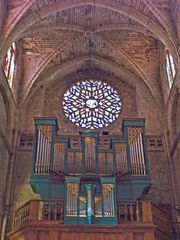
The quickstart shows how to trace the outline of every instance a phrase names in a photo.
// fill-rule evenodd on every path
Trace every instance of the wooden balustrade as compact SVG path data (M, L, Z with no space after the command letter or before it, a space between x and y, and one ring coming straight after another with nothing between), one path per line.
M171 218L169 214L164 210L152 203L147 201L119 201L117 205L117 210L118 214L117 215L118 219L118 223L131 222L139 222L150 223L150 222L156 225L163 232L171 233L172 231Z
M29 214L30 210L29 212L30 206L30 202L32 201L30 201L28 202L23 205L18 209L15 211L14 216L13 223L13 227L15 227L24 223L28 221L29 217Z
M136 202L118 202L118 207L117 205L118 213L118 223L121 223L129 221L136 221L138 218L137 206Z
M32 221L39 221L54 220L63 221L64 217L64 205L63 201L59 200L52 200L48 201L42 200L31 200L23 205L18 209L15 211L14 215L13 224L13 228L21 225L27 222Z
M64 205L63 201L51 200L47 201L41 201L41 205L42 213L41 211L42 216L41 214L41 219L46 220L54 220L63 221L64 217Z
M152 215L153 223L156 225L158 225L158 227L162 232L171 233L172 231L172 221L171 217L169 213L169 211L165 211L165 209L163 209L159 207L158 207L154 204L152 204Z
M165 210L160 208L148 201L117 201L117 213L118 223L121 224L126 223L124 224L130 223L139 224L137 223L150 224L154 224L157 228L157 229L166 234L172 234L172 226L170 222L171 221L170 217ZM25 204L15 211L14 215L13 228L18 227L28 222L39 221L57 221L60 223L62 223L64 219L64 204L62 200L51 200L47 201L43 200L31 200Z

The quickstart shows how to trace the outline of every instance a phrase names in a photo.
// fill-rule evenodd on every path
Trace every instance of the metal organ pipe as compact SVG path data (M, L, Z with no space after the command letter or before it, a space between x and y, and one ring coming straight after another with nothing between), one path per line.
M126 173L128 171L128 167L127 154L126 149L125 147L124 153L125 165L124 163L125 168L124 169Z
M39 163L38 168L38 173L41 173L41 166L42 152L42 134L40 130L39 129L40 133L40 140L39 153L39 161L38 159Z
M132 174L137 175L146 175L146 168L144 156L143 144L142 133L140 133L138 137L133 141L132 142L129 146L130 150L131 163L132 167Z
M74 201L73 196L74 198L72 191L71 192L71 215L74 215L74 206L73 205Z
M136 173L135 172L134 165L134 155L133 142L130 144L130 154L131 162L132 170L132 174Z
M48 149L49 145L49 142L47 138L46 140L45 156L46 161L45 168L45 173L48 173L49 171L49 166L48 165L49 161L48 157L48 153L49 147Z
M58 149L56 144L54 144L54 154L53 163L53 167L54 171L56 171L60 170L59 167L60 157L60 153Z
M46 142L45 139L46 141L46 139L43 133L42 135L42 153L41 164L42 168L41 169L41 173L45 173L45 168L44 170L45 162L45 155L44 152L45 154L45 150L46 144L45 146Z
M70 215L70 197L69 194L70 196L69 190L68 188L67 193L67 215Z
M125 145L121 152L116 152L116 156L117 170L118 171L122 173L126 173L128 170L127 154L126 150L126 146Z
M142 132L140 135L140 147L142 155L142 161L143 171L143 175L146 175L146 169L144 155L143 145Z
M56 146L54 143L54 153L53 162L53 166L52 167L53 171L56 171L56 164L57 158L56 160L57 156L56 153L57 155Z
M141 158L140 145L140 134L137 139L137 144L138 148L137 146L138 159L139 171L139 175L142 175L142 171Z
M134 142L135 157L135 174L137 175L141 175L139 173L139 169L140 167L138 163L138 157L139 159L138 153L138 149L137 142L138 144L137 139L137 137Z
M135 154L136 158L136 173L137 175L141 175L140 170L139 158L138 149L139 148L138 143L138 137L135 141L135 146L136 156Z
M40 131L38 128L37 132L38 132L37 147L36 154L35 169L35 173L38 173L39 169L38 170L39 166L39 153L40 149L39 151L40 145Z
M50 158L51 148L51 144L48 139L48 171L49 173L50 165Z
M114 190L112 186L110 194L111 196L111 216L114 216Z
M114 188L113 186L111 191L112 201L112 216L116 215L115 214L114 203Z
M67 209L66 207L67 211L67 215L69 215L69 190L67 186L67 201L66 199L67 203Z
M35 165L35 173L42 174L48 173L49 172L50 156L51 143L49 143L49 141L47 137L41 132L41 129L38 129L37 140L36 158Z
M112 213L112 204L111 191L109 191L109 214L111 217Z
M73 215L75 215L75 196L72 192L72 199L73 209L72 207L73 211Z
M40 152L39 165L39 173L42 173L42 154L43 140L43 135L44 134L40 133Z
M142 153L140 147L140 134L137 139L138 145L138 150L139 164L139 174L142 175L143 173L142 157Z
M46 137L45 139L45 144L44 157L45 158L44 165L44 172L47 173L47 152L48 142Z
M70 204L69 207L70 215L72 215L72 194L70 190L69 191L69 200Z
M138 171L139 171L138 159L137 148L137 139L133 140L133 141L131 145L132 151L132 159L133 173L135 175L139 175Z

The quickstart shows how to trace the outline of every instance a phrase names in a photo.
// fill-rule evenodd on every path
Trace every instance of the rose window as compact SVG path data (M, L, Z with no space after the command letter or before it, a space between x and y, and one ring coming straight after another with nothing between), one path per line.
M121 99L119 95L115 89L111 86L106 83L99 81L87 80L85 81L79 82L72 86L64 95L63 102L63 106L64 112L67 118L75 124L83 128L94 129L107 126L111 123L115 121L118 117L121 111L122 105Z

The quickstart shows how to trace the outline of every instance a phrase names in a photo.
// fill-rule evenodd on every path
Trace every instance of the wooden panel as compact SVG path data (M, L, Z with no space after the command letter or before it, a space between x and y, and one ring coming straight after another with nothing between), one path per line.
M37 240L49 240L50 239L49 236L49 232L47 231L38 231L37 234ZM34 240L35 240L35 239L34 238ZM52 238L52 240L53 240L53 239Z
M36 239L37 240L37 232L35 231L29 231L26 233L24 233L24 240L29 240ZM17 238L17 240L21 239L22 238ZM22 233L22 235L23 235L23 234Z
M107 233L76 233L75 232L73 233L63 232L60 239L63 240L93 240L91 239L96 240L125 240L123 237L123 234ZM133 239L131 238L126 238L126 240L131 240Z
M133 234L131 233L125 233L123 237L123 240L133 240Z
M53 240L60 240L60 235L58 230L51 230L50 233L50 238L48 239Z
M152 222L152 207L150 202L143 201L142 203L143 213L143 221L146 222Z
M154 234L155 226L151 224L124 224L112 226L98 225L100 226L94 225L86 225L88 226L77 224L79 225L68 225L60 224L57 220L53 225L49 222L40 221L39 224L36 220L33 225L32 220L29 225L23 227L17 231L15 231L9 235L9 240L93 240L151 240L155 240Z
M29 220L33 220L38 219L38 215L39 211L38 212L39 208L39 201L37 201L33 200L35 201L30 201L29 216Z
M155 238L154 233L145 233L144 236L144 240L155 240Z
M133 240L144 240L144 233L134 233L133 236Z

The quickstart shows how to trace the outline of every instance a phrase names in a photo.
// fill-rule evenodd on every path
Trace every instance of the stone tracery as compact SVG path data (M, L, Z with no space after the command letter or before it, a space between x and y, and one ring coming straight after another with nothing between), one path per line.
M93 129L105 127L116 120L119 116L122 106L121 100L116 90L115 90L109 85L104 82L89 80L79 82L74 85L69 89L67 91L64 95L63 100L63 107L65 114L69 120L76 124L77 126L81 126L83 128Z

